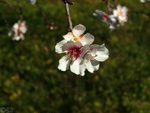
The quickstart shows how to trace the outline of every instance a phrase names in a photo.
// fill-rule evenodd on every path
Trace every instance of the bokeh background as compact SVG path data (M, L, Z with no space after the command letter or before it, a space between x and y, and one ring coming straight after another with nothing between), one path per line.
M105 43L106 47L109 49L110 55L109 59L101 64L100 69L93 74L86 72L85 77L78 76L72 73L68 70L67 72L62 72L57 69L59 59L64 55L55 53L55 47L56 43L62 40L62 35L66 34L68 29L68 24L65 14L65 7L61 0L38 0L43 10L47 14L48 18L59 28L57 30L51 31L46 28L46 21L41 14L38 8L34 5L29 4L26 0L21 0L23 8L23 18L27 24L28 30L25 36L25 40L17 42L12 40L12 38L7 35L14 23L18 22L18 15L13 12L9 7L3 4L0 4L0 14L6 17L11 27L7 26L0 15L0 107L11 107L14 109L14 113L150 113L150 3L141 3L140 0L117 0L117 4L121 4L123 6L127 6L129 10L128 15L128 22L123 26L121 26L112 32L109 29L105 24L100 24L94 16L92 15L96 8L105 11L105 3L100 0L74 0L75 4L76 5L70 6L70 11L73 23L73 25L82 24L87 27L87 31L95 36L95 42L93 43L101 44ZM19 11L19 10L16 0L5 0L14 5L16 10Z

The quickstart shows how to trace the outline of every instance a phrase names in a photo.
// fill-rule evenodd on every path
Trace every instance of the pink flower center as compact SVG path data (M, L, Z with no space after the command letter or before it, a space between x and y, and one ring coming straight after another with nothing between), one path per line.
M22 28L24 26L21 24L19 24L19 27Z
M72 46L74 47L70 47L68 53L70 57L72 57L73 60L76 60L78 57L79 59L79 57L82 52L80 49L81 48L76 45Z
M120 10L119 9L118 14L119 16L123 16L123 12Z

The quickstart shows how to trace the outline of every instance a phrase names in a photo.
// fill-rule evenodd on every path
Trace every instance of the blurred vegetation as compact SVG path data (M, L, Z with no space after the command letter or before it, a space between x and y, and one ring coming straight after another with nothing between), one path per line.
M57 69L59 59L63 56L54 52L56 43L63 39L62 36L67 33L68 27L65 13L64 4L59 0L38 0L45 13L46 13L51 21L54 22L58 29L53 31L46 30L46 20L42 17L38 8L26 2L21 0L23 8L23 18L27 21L28 30L24 41L15 42L7 35L10 30L6 25L0 15L0 92L0 107L14 107L14 113L150 113L150 36L150 3L141 4L139 0L118 0L117 3L129 8L128 21L125 26L121 26L112 32L108 28L105 24L100 24L92 15L95 9L100 9L105 11L105 4L100 0L74 0L75 4L76 5L70 6L70 10L73 23L74 26L80 23L87 27L87 31L94 35L96 38L94 43L100 44L104 43L110 52L110 57L106 62L102 63L99 70L93 74L86 72L86 75L83 77L75 75L69 71L65 72L62 72ZM6 6L0 3L0 14L3 14L8 20L11 26L18 21L18 15ZM15 0L7 0L16 6L17 10L19 10Z

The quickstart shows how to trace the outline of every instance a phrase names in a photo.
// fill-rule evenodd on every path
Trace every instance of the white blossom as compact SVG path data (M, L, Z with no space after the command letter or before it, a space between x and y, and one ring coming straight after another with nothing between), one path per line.
M127 7L123 6L125 7L121 7L119 4L117 7L118 8L113 11L113 15L118 19L119 23L123 25L125 21L126 23L127 21L127 11L128 11Z
M108 14L106 14L106 13L102 11L97 9L96 11L95 9L95 13L94 11L93 15L98 18L99 21L103 23L104 22L106 22L108 18Z
M69 69L69 65L70 66L70 70L74 73L78 75L83 75L81 76L85 75L85 72L86 68L84 63L83 62L83 56L84 56L86 52L90 50L89 45L81 46L83 45L79 42L76 42L63 40L61 42L57 43L57 45L55 47L56 52L61 53L66 53L66 55L59 60L59 64L58 69L62 71L65 71Z
M103 23L103 22L107 22L106 23L110 29L114 29L119 26L118 21L117 23L117 18L113 15L109 15L104 12L99 10L95 10L95 13L94 11L93 15L98 18L99 21Z
M90 51L86 54L84 58L84 62L86 66L86 68L89 72L93 73L95 71L99 69L99 64L100 66L99 62L103 62L109 58L109 52L107 48L106 48L104 44L100 45L94 44L90 46Z
M80 24L78 25L76 25L72 30L72 32L70 32L65 35L63 35L63 38L68 41L72 40L74 42L80 42L83 46L87 44L89 44L89 45L93 43L94 39L94 36L89 33L86 33L84 36L83 32L84 33L86 29L86 27Z
M22 22L20 21L19 20L17 24L16 22L12 28L12 31L8 33L10 34L7 35L12 36L13 36L12 40L14 40L18 41L22 39L23 41L24 39L24 34L26 33L27 29L25 21Z
M84 35L83 34L86 29L83 25L79 24L73 28L72 32L70 32L63 36L64 38L65 39L56 44L55 49L56 52L59 53L65 53L66 55L59 60L59 64L58 69L62 71L65 71L69 69L69 66L72 72L78 75L82 75L83 77L85 74L85 72L86 68L89 72L93 73L94 71L99 69L99 62L106 61L104 60L108 59L108 52L107 47L106 49L104 45L90 45L92 44L94 40L94 36L88 33Z

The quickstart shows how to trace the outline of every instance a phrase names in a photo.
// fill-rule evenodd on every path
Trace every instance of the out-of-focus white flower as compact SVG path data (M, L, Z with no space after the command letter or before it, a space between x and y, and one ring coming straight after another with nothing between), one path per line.
M112 30L118 27L119 25L117 19L114 15L109 15L106 22L110 29Z
M29 1L33 6L36 2L36 0L29 0Z
M63 35L63 38L68 41L72 40L74 42L80 42L83 46L87 44L89 44L89 45L93 43L94 39L94 36L89 33L87 33L84 35L83 33L85 32L86 28L84 25L78 24L80 25L76 25L72 30L72 32L70 32L65 35Z
M147 1L145 0L139 0L143 3L145 3Z
M90 46L90 51L86 54L84 58L84 62L86 66L86 68L89 72L93 73L95 71L99 69L99 64L100 66L99 62L103 62L109 58L109 52L107 48L106 48L104 44L100 45L94 44Z
M12 28L12 31L8 33L9 36L13 36L12 40L14 40L18 41L22 39L23 41L24 39L24 34L26 33L27 29L25 21L22 22L20 21L19 20L17 24L16 22Z
M117 18L113 15L109 15L104 12L99 10L94 10L96 11L92 14L96 17L97 17L100 22L106 22L108 26L110 29L114 29L119 26L118 21L117 23Z
M117 7L118 8L113 11L113 15L118 19L119 23L123 25L125 21L126 23L127 21L127 11L128 11L127 7L123 6L125 7L121 7L119 4Z
M150 0L139 0L143 3L148 2L150 2Z
M76 42L63 40L61 42L57 43L57 45L55 47L56 52L61 53L66 53L66 55L59 60L59 64L58 69L62 71L65 71L69 69L69 65L70 66L70 70L74 73L78 75L82 75L82 77L85 73L86 68L84 63L83 62L83 56L84 56L86 52L90 50L89 45L81 46L83 45L79 42Z
M96 17L97 17L100 22L106 22L108 18L108 14L107 14L104 12L100 10L94 10L96 11L92 14Z

